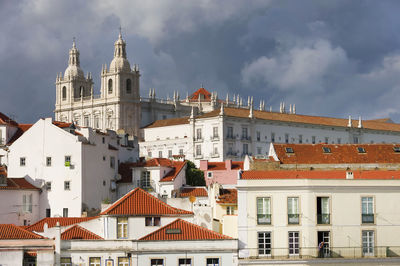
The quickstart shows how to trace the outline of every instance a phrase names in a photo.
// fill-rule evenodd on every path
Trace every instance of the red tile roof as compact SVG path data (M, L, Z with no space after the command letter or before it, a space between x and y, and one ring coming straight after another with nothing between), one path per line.
M38 190L40 189L31 184L23 178L7 178L7 185L5 186L0 186L0 190ZM0 175L1 173L1 168L0 170Z
M192 94L189 98L190 101L198 101L198 100L201 94L203 96L201 100L202 101L210 101L211 99L211 93L209 92L204 88L200 88Z
M271 171L244 171L241 178L246 180L251 179L346 179L346 172L348 171L342 170L303 170L305 171L297 170L275 170ZM374 180L389 180L400 179L400 170L369 170L367 171L351 171L353 174L353 179Z
M27 230L32 231L39 232L43 232L44 230L44 224L47 223L49 229L50 228L55 227L58 221L60 225L61 226L67 226L71 225L76 224L94 219L99 217L47 217L26 228Z
M194 187L190 188L182 188L180 192L180 197L188 197L192 196L197 197L208 197L208 193L205 187Z
M333 127L338 127L347 128L348 123L348 119L337 118L317 116L293 114L273 112L253 110L253 115L255 119L287 122L291 123L306 124L319 125ZM362 120L363 128L374 130L391 131L400 132L400 124L394 123L384 122L377 120ZM182 124L189 124L189 117L184 117L184 118L161 120L157 120L145 128L159 127ZM240 108L224 107L224 115L229 117L244 118L249 119L249 110L244 108ZM218 109L213 111L196 117L197 118L206 118L219 116L220 110ZM357 128L358 124L358 120L352 120L352 127Z
M371 164L400 163L400 152L395 152L394 147L400 147L400 144L282 144L274 143L274 148L280 163L285 164L364 164L368 163ZM366 153L358 153L358 147L364 148ZM286 153L286 148L290 147L293 149L293 153ZM324 153L323 147L329 148L331 152L329 153Z
M51 122L56 126L60 128L66 128L71 126L72 124L73 123L66 122L56 121Z
M237 204L237 189L220 189L220 193L218 198L217 203L224 204Z
M143 241L167 241L172 240L176 241L189 240L209 240L228 239L232 239L231 237L223 235L200 226L191 223L181 219L177 219L171 223L139 239Z
M138 216L151 215L172 216L189 215L193 215L193 212L187 211L181 209L175 208L169 205L162 201L140 188L136 188L130 192L110 206L110 207L101 213L101 215L127 215Z
M102 240L103 238L92 232L78 225L74 225L66 230L61 234L61 239L64 240L82 239L83 240Z
M159 181L162 182L169 182L175 180L175 179L179 173L183 170L185 165L186 165L186 161L171 161L171 165L172 169Z
M4 240L7 239L43 239L45 238L32 232L26 230L20 227L13 224L0 224L0 239Z
M18 125L19 124L12 119L3 113L0 112L0 125L11 125L17 127Z
M208 162L208 169L207 171L226 170L227 170L226 167L225 162ZM239 170L243 169L243 161L232 161L232 170Z

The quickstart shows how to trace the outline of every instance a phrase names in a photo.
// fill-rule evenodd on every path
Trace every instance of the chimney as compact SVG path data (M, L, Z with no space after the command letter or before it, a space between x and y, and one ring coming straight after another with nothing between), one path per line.
M225 166L226 170L231 170L232 168L232 160L225 160Z
M346 179L354 179L354 177L353 172L349 171L346 171Z

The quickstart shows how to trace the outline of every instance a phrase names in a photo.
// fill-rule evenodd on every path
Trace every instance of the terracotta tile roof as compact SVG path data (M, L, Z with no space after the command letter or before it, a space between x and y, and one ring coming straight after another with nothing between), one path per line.
M274 143L273 145L278 158L281 164L346 164L344 163L353 164L383 164L388 163L386 164L400 163L400 152L395 152L393 147L400 147L400 144L282 144ZM365 149L365 153L358 153L358 147L361 147ZM287 153L285 148L292 148L294 153ZM330 149L330 153L324 153L323 148L325 147Z
M225 162L208 162L208 169L207 171L226 170ZM238 170L243 169L243 161L232 161L232 170Z
M171 161L171 165L172 169L159 181L162 182L169 182L175 180L175 179L179 173L183 170L185 165L186 165L186 161Z
M7 239L43 239L45 238L32 232L26 230L20 227L13 224L0 224L0 239L4 240Z
M40 189L31 184L23 178L7 178L7 185L5 186L0 186L0 190L38 190ZM1 169L0 171L1 173Z
M177 219L171 223L139 239L143 241L166 241L173 240L177 241L192 240L209 240L228 239L232 239L231 237L223 235L200 226L191 223L181 219Z
M18 127L17 131L14 134L9 140L7 144L8 145L10 145L14 142L28 130L34 124L19 124Z
M193 215L193 212L187 211L181 209L175 208L167 204L140 188L136 188L130 192L110 206L110 207L101 213L101 215L130 215L134 216L153 215L169 216L186 215Z
M297 170L274 170L272 171L244 171L241 178L246 180L251 179L346 179L346 170L303 170L305 171ZM400 179L400 170L367 170L365 171L351 171L353 174L353 179L388 180L394 180Z
M66 128L71 127L71 126L73 123L66 122L56 121L51 122L56 126L60 128Z
M198 101L198 100L201 94L204 97L200 100L203 101L210 101L211 99L211 93L204 88L200 88L192 94L189 98L190 101Z
M183 187L185 188L181 188L180 193L180 197L188 197L192 196L199 197L208 197L208 193L206 188L204 187L193 187L189 188Z
M12 119L3 113L0 112L0 125L9 125L17 127L18 125L19 124Z
M48 217L43 219L28 227L27 226L27 230L32 231L39 232L43 232L44 228L44 224L47 223L49 229L50 228L55 227L58 221L61 227L62 226L67 226L71 225L76 224L98 218L98 216L96 217Z
M103 238L92 232L78 225L74 225L66 230L61 234L61 239L64 240L82 239L83 240L102 240Z
M218 198L217 203L224 204L237 204L237 189L220 189L220 193Z
M161 120L157 120L148 125L142 128L152 128L170 126L186 124L189 124L189 116L185 116L187 117L173 118Z

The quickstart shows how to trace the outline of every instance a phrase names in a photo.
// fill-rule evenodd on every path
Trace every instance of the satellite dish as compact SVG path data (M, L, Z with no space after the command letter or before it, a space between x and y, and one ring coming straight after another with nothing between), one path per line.
M196 197L194 196L190 196L189 199L190 202L193 203L196 201Z

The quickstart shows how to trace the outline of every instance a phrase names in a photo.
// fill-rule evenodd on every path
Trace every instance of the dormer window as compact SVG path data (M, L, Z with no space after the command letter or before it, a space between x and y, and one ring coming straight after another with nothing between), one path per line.
M324 153L331 153L331 149L328 147L322 147Z
M396 153L400 153L400 146L397 146L393 147L394 152Z
M366 153L365 149L362 147L357 147L358 153Z
M287 154L288 153L294 153L294 152L293 148L289 147L287 147L285 149Z

